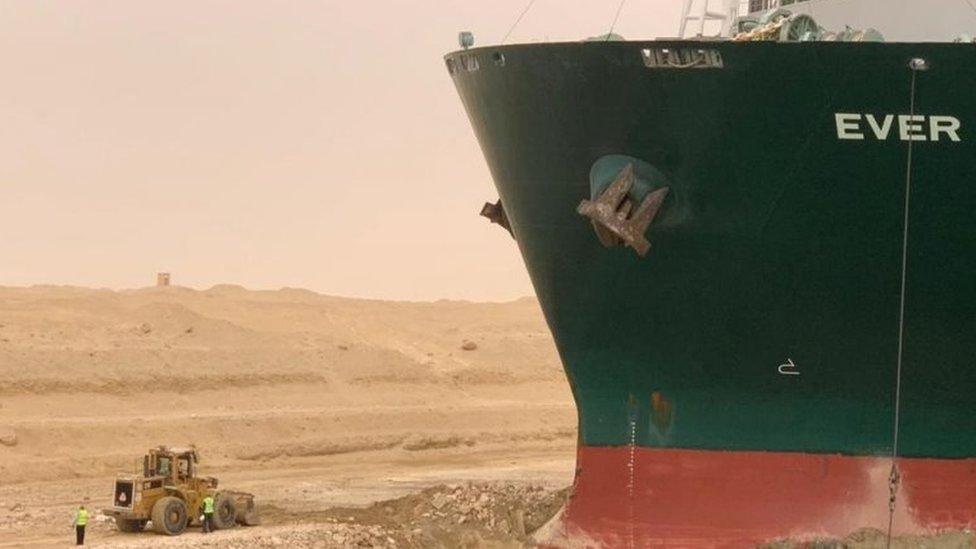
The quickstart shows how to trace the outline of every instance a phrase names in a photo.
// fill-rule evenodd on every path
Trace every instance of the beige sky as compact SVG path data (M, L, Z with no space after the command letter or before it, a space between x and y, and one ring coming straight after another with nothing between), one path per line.
M484 162L440 57L455 46L457 30L472 30L481 44L498 42L526 0L458 1L265 1L4 0L0 5L0 285L63 284L120 288L148 286L157 270L172 270L176 284L202 288L219 283L237 283L253 288L303 287L329 294L396 299L508 299L533 292L512 239L476 215L483 201L497 198ZM616 0L538 0L509 40L574 39L604 33L617 7ZM628 38L674 35L681 0L629 0L617 28Z

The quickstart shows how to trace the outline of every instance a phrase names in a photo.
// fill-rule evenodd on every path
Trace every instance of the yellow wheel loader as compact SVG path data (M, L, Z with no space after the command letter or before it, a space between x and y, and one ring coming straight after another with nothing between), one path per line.
M204 497L211 495L215 501L213 523L216 529L232 528L239 524L251 526L260 523L252 494L241 492L218 489L218 479L208 476L197 476L198 454L195 447L179 448L160 446L148 451L143 460L143 470L141 475L119 475L115 481L113 507L103 510L103 514L114 517L118 529L123 532L141 532L149 522L156 533L173 536L183 533L188 526L200 523Z

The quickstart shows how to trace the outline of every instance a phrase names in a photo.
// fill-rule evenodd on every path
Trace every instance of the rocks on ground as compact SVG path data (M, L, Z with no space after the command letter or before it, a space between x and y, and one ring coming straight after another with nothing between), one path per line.
M399 499L376 503L364 509L339 508L331 510L332 520L347 521L351 518L360 524L380 525L400 547L446 548L451 547L485 548L490 547L522 547L530 545L530 535L549 521L564 504L569 489L556 490L539 485L503 483L467 483L437 486ZM377 544L385 543L385 539L374 539Z
M12 428L0 426L0 445L11 447L16 445L18 443L18 439L16 433Z

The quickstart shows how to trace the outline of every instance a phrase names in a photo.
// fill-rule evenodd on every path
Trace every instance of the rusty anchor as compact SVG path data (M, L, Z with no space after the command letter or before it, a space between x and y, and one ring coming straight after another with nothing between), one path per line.
M503 206L500 199L494 203L486 202L481 210L480 215L488 219L493 223L499 225L508 231L510 235L514 237L510 224Z
M651 246L645 235L648 228L655 218L660 208L670 191L670 187L662 187L648 194L636 209L628 194L634 185L636 177L633 164L628 164L620 172L614 181L594 200L583 200L577 208L578 213L590 219L599 240L604 246L609 248L622 243L634 249L641 258L646 255Z

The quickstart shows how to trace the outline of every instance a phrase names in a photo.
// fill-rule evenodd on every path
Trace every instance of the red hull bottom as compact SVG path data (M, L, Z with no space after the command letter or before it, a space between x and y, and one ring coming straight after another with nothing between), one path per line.
M563 512L538 536L544 545L564 547L753 547L759 543L785 538L844 537L863 527L887 530L890 459L794 453L697 451L618 447L581 447L578 451L575 490ZM895 534L923 534L940 530L968 528L976 524L976 460L899 459L900 482L894 524Z

